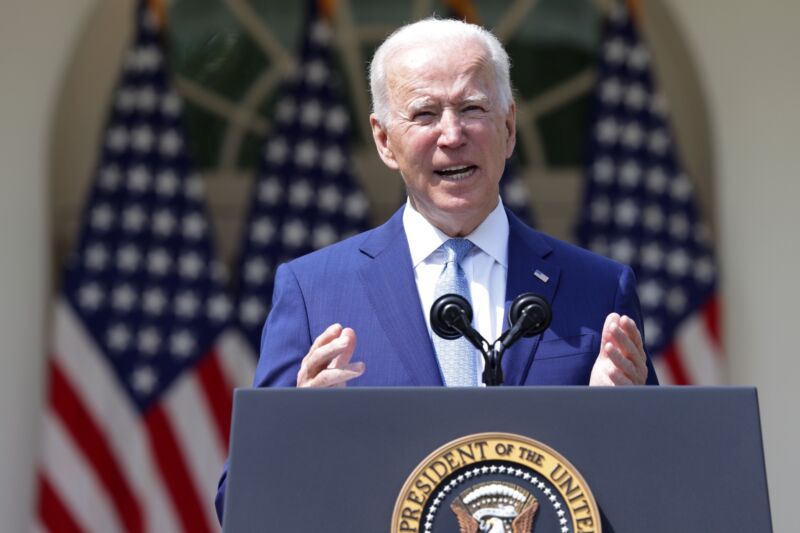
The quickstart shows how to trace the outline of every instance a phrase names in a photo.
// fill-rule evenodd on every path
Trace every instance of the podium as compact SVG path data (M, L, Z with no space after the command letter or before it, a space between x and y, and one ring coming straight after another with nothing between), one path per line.
M491 531L489 521L517 521L517 532L532 508L536 516L526 532L680 533L737 531L772 532L756 390L749 388L657 387L602 388L572 387L490 388L355 388L328 390L269 389L236 390L223 531L227 533L269 532L466 532L481 520L482 531ZM579 487L596 502L597 524L579 513L588 512L578 496ZM476 489L463 479L506 465L510 483L497 473L487 473ZM559 466L537 467L536 456L552 452ZM492 447L498 452L493 461L481 463L475 453L488 453ZM488 504L492 492L505 494L506 503ZM563 519L563 510L571 506L579 510ZM513 440L490 440L493 435Z

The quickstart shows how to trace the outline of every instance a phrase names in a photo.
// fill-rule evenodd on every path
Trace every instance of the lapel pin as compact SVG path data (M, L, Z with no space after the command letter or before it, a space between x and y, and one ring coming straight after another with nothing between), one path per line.
M537 269L534 273L535 278L536 277L543 282L546 283L549 281L549 276Z

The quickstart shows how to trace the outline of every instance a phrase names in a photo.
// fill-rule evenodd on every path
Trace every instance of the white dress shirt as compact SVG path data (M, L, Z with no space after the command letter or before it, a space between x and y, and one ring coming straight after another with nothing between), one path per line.
M469 284L471 302L474 314L473 326L491 345L503 330L504 308L508 264L507 255L509 228L508 219L500 199L497 206L473 232L465 237L475 245L461 265ZM430 308L433 303L436 283L444 267L446 255L439 247L450 238L429 222L407 201L403 216L403 224L410 250L416 284L429 334L434 335L430 325ZM478 383L482 383L483 359L478 355L480 361Z

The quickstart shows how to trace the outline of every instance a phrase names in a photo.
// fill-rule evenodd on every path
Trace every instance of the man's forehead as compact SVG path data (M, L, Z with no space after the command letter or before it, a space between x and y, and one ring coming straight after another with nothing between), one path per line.
M401 50L388 62L390 66L387 70L387 84L393 99L399 97L407 103L411 101L421 105L437 98L437 88L445 87L447 91L458 93L459 98L474 100L487 99L492 88L490 83L474 83L475 79L482 78L487 81L491 79L491 66L481 46L468 46L459 50L450 49L442 50L432 46L417 46Z
M473 40L449 40L435 39L406 45L395 50L386 60L386 69L388 76L401 75L407 72L418 72L451 57L458 58L460 62L473 68L480 68L489 67L490 63L488 56L488 52L480 42Z

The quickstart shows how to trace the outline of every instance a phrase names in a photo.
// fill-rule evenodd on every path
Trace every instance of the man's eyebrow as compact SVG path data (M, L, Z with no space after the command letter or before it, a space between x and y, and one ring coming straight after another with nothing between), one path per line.
M414 112L431 106L435 103L432 99L428 98L419 98L410 102L407 107L409 111Z
M489 104L490 100L487 95L481 94L475 94L468 96L463 99L463 104L469 105L470 104Z

